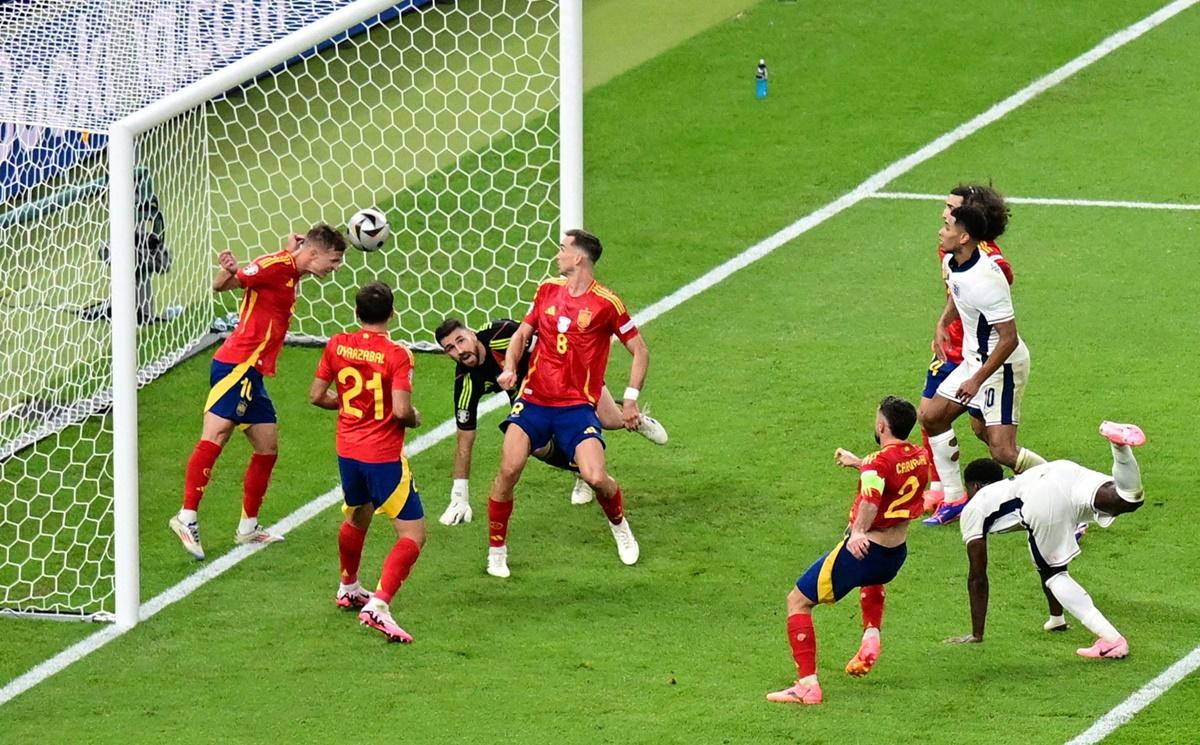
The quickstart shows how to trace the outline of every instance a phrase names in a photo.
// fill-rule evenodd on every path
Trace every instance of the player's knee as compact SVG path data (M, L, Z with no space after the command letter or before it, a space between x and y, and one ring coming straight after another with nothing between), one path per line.
M932 435L940 434L948 429L949 425L944 419L943 413L938 405L932 403L928 406L924 406L918 413L918 421L921 427L927 434Z
M607 480L608 476L606 470L602 464L598 464L579 464L579 476L594 489L599 488Z
M793 587L787 598L787 606L789 615L809 612L814 606L813 601L805 596L798 588Z

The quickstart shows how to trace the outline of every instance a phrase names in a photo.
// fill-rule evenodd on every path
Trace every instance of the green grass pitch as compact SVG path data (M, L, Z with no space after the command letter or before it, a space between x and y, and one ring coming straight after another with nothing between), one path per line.
M782 602L797 574L838 539L852 495L854 477L831 464L834 446L868 451L873 407L884 394L918 395L941 291L933 252L940 208L933 202L866 200L642 328L653 354L645 398L672 432L663 449L619 432L608 438L611 469L623 485L643 559L633 568L621 567L599 509L569 505L570 478L532 463L517 490L507 583L484 576L485 497L498 454L497 414L482 422L472 483L475 522L452 529L435 523L448 498L452 445L446 441L412 459L430 523L430 543L392 607L417 643L392 647L333 607L338 511L329 510L126 635L0 708L0 743L339 742L368 738L437 743L1064 743L1195 646L1200 628L1191 414L1200 393L1193 367L1200 329L1191 261L1200 220L1195 212L1017 205L1003 245L1015 268L1018 324L1034 358L1023 410L1022 441L1040 453L1107 469L1109 449L1094 431L1101 418L1138 421L1151 439L1138 453L1150 504L1106 530L1093 528L1072 571L1132 643L1124 662L1096 665L1073 655L1092 638L1079 624L1060 636L1041 632L1045 604L1020 536L992 541L992 601L986 643L963 649L940 641L967 629L964 553L956 530L912 527L909 561L889 590L881 661L866 680L849 679L840 670L858 646L858 607L852 600L816 612L823 707L770 706L762 696L791 679ZM599 274L636 312L1160 7L1158 0L965 3L909 0L854 6L767 0L734 4L687 39L647 38L645 61L594 84L586 98L587 223L607 244ZM990 179L1008 195L1199 203L1193 115L1200 107L1200 9L1193 8L895 181L888 190L941 193L961 179ZM141 395L142 583L147 599L197 570L164 526L180 494L184 462L198 434L208 361L200 358L169 373ZM288 348L270 388L281 418L281 455L263 516L280 518L336 484L331 417L304 402L317 351ZM1200 742L1200 687L1191 676L1111 736L1113 744ZM83 625L1 621L0 680L8 681L96 629ZM206 546L217 555L231 543L247 449L235 442L219 462L202 511ZM414 397L428 423L451 414L451 366L442 358L419 356ZM379 524L368 541L363 576L373 579L389 542ZM771 64L771 95L755 101L751 73L759 56ZM606 59L637 35L586 45L587 60ZM616 349L608 383L623 388L629 356ZM615 9L605 1L589 7L589 20ZM963 458L984 453L972 440Z

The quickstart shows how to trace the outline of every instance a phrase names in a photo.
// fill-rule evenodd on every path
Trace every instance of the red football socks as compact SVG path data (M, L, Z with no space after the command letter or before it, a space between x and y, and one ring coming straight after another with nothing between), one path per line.
M513 501L501 502L489 499L488 504L489 536L489 547L500 547L506 544L508 525L513 508Z
M257 517L267 489L272 471L277 459L277 454L267 454L253 453L244 476L243 513L244 518L253 518Z
M810 613L789 615L787 619L788 638L792 653L798 672L798 678L805 678L816 673L816 646L815 631Z
M182 509L196 511L211 477L211 470L222 450L221 446L209 440L200 440L195 447L187 465Z
M339 530L338 543L341 571L341 584L350 585L357 581L362 552L366 536L366 531L360 529L351 523L343 522Z
M862 586L860 593L860 603L864 629L874 628L879 629L881 625L885 601L885 589L883 585Z
M928 435L924 428L921 428L922 444L927 454L929 463L929 483L940 482L940 477L938 473Z
M624 519L623 508L623 499L621 490L618 488L611 499L607 499L601 495L600 491L596 489L596 494L597 500L610 522L615 525L620 523Z
M390 603L393 597L409 574L413 565L419 556L420 549L416 542L409 538L400 538L394 545L385 560L378 589L373 596L385 603Z

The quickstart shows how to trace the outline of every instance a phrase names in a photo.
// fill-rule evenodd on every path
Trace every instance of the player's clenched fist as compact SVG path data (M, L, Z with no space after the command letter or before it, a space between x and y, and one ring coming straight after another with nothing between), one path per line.
M219 253L218 259L220 267L227 272L231 274L237 274L240 267L238 261L230 250L225 250Z
M514 371L506 369L500 373L496 380L498 385L505 390L511 390L516 383L516 374Z

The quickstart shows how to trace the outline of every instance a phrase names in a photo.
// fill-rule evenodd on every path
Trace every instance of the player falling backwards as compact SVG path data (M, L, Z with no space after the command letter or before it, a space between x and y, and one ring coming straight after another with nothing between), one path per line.
M535 332L539 340L509 416L501 426L505 431L500 466L488 500L489 542L487 574L508 578L507 533L513 505L513 490L531 453L551 443L579 468L580 476L587 482L608 519L623 564L635 564L640 551L625 515L620 485L606 471L602 427L595 410L601 394L613 334L617 336L633 356L628 386L623 397L622 418L627 429L636 429L640 420L637 400L649 363L649 350L620 298L595 280L594 267L603 252L600 240L584 230L574 229L565 233L557 258L561 278L548 280L538 287L531 308L511 338L497 384L507 391L518 385L517 372L526 348Z
M817 603L834 604L854 588L859 587L864 630L860 648L847 665L846 672L858 678L869 673L880 653L880 632L885 600L884 586L896 576L905 561L908 522L923 514L923 493L928 483L929 461L927 451L906 441L916 421L916 409L906 400L890 396L882 400L875 414L874 435L882 449L861 459L839 447L834 456L839 465L859 468L859 486L850 513L850 523L843 540L810 566L787 596L787 635L799 678L791 687L767 694L768 701L819 705L824 697L817 678L815 633L811 612Z
M960 185L952 189L946 199L942 215L943 223L948 219L952 210L964 204L980 207L987 219L987 231L980 237L979 250L994 260L1011 287L1014 280L1012 268L996 241L1006 230L1010 212L1002 196L988 185ZM918 406L918 419L922 416L935 398L938 387L963 360L963 327L961 318L955 318L946 325L946 337L939 346L936 339L932 344L934 355L927 370L922 398ZM942 507L944 495L936 467L931 467L930 487L926 492L926 509L936 509L934 514L923 522L927 525L940 525L953 521L961 510L963 501ZM986 443L986 430L980 410L968 406L971 427L978 438ZM945 252L938 241L938 259L946 299L950 295L949 274L945 266ZM927 434L922 427L923 444L932 455Z
M505 319L495 321L477 333L457 319L447 319L434 330L437 342L456 363L453 394L457 432L457 444L453 469L453 483L449 505L439 521L446 525L455 525L473 519L469 498L469 479L478 419L478 406L484 395L502 390L497 383L511 339L519 325L516 321ZM531 454L551 466L577 473L571 497L572 504L588 504L593 498L593 491L578 474L578 467L551 441ZM625 428L622 411L606 387L602 386L595 410L604 430L617 430ZM667 430L655 419L642 412L635 431L657 445L665 444L668 439ZM527 344L518 362L517 378L525 378L536 336ZM515 403L518 391L514 388L507 391L511 403Z
M340 527L338 541L342 577L334 601L341 608L361 608L359 622L383 633L389 641L409 643L413 638L393 620L388 607L419 555L426 536L422 504L403 450L406 428L419 426L421 419L411 400L413 360L410 350L388 339L388 327L393 315L393 293L385 283L372 281L358 290L355 301L360 330L333 335L326 346L309 391L309 402L319 407L338 411L336 448L343 492L345 520ZM364 542L374 514L386 515L395 531L396 541L385 559L377 590L369 595L357 579Z
M1144 498L1140 469L1130 447L1145 443L1145 435L1136 425L1105 422L1100 425L1100 434L1110 441L1113 459L1111 475L1094 471L1070 461L1060 460L1040 465L1005 481L1002 470L997 462L983 459L968 464L965 477L971 501L963 511L960 525L969 564L968 588L973 632L946 640L952 643L976 643L983 642L988 602L987 543L988 535L1022 529L1027 532L1031 556L1047 592L1098 637L1094 645L1076 650L1080 656L1092 658L1122 658L1128 654L1128 642L1095 606L1087 591L1068 573L1068 565L1080 552L1076 525L1087 519L1107 528L1118 516L1141 508ZM1064 617L1051 617L1043 627L1048 630L1066 629Z
M238 325L214 355L210 373L211 389L206 403L201 437L187 463L182 509L168 521L186 551L200 561L205 557L198 524L198 507L210 479L212 468L236 426L242 428L254 452L245 473L241 520L235 534L236 544L267 543L283 539L262 529L257 519L278 453L276 413L263 382L263 376L274 376L277 359L292 317L299 281L306 275L324 277L342 265L346 244L340 232L326 224L317 224L304 235L290 235L283 250L260 257L242 268L229 250L219 253L220 267L212 284L215 292L244 289Z

